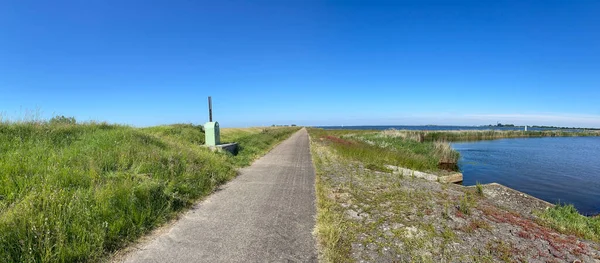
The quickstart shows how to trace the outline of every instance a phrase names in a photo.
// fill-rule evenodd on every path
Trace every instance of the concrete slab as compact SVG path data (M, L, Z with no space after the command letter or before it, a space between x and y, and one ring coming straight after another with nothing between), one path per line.
M214 146L209 146L205 145L205 146L214 151L225 151L229 152L234 155L237 155L238 151L238 143L234 143L221 144Z
M384 166L391 170L396 174L401 174L404 176L413 176L417 178L421 178L430 181L435 181L443 183L458 183L463 181L463 177L462 173L453 173L446 175L441 176L422 172L401 167L390 165L386 165Z

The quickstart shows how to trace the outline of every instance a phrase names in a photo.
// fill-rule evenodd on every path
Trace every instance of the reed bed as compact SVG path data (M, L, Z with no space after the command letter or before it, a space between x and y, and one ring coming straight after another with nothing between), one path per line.
M461 130L439 131L428 131L398 130L390 129L381 132L381 136L390 137L397 137L421 142L426 141L446 141L450 142L465 141L492 140L506 138L518 138L541 137L566 137L589 136L600 136L600 131L593 130L576 132L560 130L536 131L515 131L493 130Z

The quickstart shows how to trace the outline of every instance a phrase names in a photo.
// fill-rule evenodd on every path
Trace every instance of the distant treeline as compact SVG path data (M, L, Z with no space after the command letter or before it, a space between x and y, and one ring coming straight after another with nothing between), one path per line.
M600 130L600 128L590 128L572 127L566 127L548 126L541 126L536 125L532 126L529 127L533 127L536 128L553 129L571 129L588 130Z

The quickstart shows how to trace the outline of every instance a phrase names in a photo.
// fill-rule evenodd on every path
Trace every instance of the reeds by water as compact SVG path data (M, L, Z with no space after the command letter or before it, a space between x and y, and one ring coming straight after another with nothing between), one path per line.
M587 136L600 136L600 131L578 131L576 132L560 130L534 131L516 131L494 130L460 130L438 131L425 131L403 130L398 130L390 129L382 132L381 134L385 136L396 137L418 141L446 141L450 142L463 141L467 141L490 140L506 138L517 138L540 137L564 137Z

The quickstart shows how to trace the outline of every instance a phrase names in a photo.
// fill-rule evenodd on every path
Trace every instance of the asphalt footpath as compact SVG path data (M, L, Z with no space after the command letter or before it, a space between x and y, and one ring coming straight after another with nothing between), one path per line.
M317 255L315 242L312 232L315 222L315 200L314 183L315 173L310 154L308 132L303 128L248 167L241 170L240 175L207 198L194 206L176 222L152 235L140 244L134 245L132 249L118 261L123 262L283 262L317 262Z

